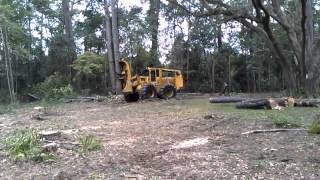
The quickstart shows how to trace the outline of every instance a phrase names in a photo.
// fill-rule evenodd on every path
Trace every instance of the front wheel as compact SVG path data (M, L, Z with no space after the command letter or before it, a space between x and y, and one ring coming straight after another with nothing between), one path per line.
M164 87L160 88L159 95L160 98L165 99L170 99L175 97L176 95L176 88L174 86L170 85L165 85Z
M135 102L139 100L139 94L137 93L129 93L131 94L126 94L124 95L126 103L127 102Z
M141 99L155 98L157 95L156 88L152 85L146 85L142 88L141 95Z

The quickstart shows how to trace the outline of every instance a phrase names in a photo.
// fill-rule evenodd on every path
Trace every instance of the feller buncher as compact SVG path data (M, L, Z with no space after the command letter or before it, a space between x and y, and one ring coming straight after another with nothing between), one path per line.
M169 99L175 97L177 92L183 88L183 77L180 70L160 68L147 67L143 74L133 76L132 73L130 64L124 59L120 61L121 69L120 79L122 83L122 91L127 102L134 102L140 99L155 98Z

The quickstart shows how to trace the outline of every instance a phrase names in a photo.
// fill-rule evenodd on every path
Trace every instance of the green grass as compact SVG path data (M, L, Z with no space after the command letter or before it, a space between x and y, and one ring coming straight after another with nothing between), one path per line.
M311 125L315 117L319 112L319 108L295 107L291 107L285 108L281 111L277 110L263 110L239 109L235 108L235 103L221 104L213 104L209 103L208 99L189 99L187 100L183 100L184 104L189 108L200 109L204 113L217 112L221 112L245 120L254 120L258 119L265 120L269 120L274 123L278 127L296 127L300 126L307 127Z
M100 140L98 140L95 136L91 135L86 135L84 136L79 138L80 145L80 149L79 147L78 152L82 154L86 153L90 151L95 151L101 149L102 145Z
M31 160L37 162L42 162L52 160L53 156L47 153L43 152L41 147L42 143L37 132L35 130L29 129L22 129L20 130L16 130L13 134L6 138L4 144L5 144L5 148L10 158L11 159L15 161L22 161Z
M0 105L0 114L3 114L14 113L17 108L19 108L19 104L4 104Z
M312 123L309 127L308 132L311 134L320 134L320 123L319 122L316 122Z

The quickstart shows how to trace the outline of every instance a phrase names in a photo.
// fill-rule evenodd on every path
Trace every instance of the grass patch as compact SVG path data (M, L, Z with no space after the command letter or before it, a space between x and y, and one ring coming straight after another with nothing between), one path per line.
M19 104L2 104L4 105L0 105L0 114L3 114L14 113L15 111L19 106Z
M319 122L316 122L312 123L309 127L308 132L311 134L320 134L320 123Z
M297 120L288 114L286 114L279 112L280 113L275 113L269 114L269 118L270 118L275 126L281 128L294 128L299 127L301 126Z
M7 151L9 155L10 159L14 160L15 161L22 161L31 160L37 162L43 162L51 160L53 157L52 155L44 152L43 151L41 147L42 143L40 138L38 134L35 130L29 129L21 129L23 130L18 130L13 133L13 134L6 138L4 144L5 144L5 148Z
M79 147L78 152L82 154L86 153L90 151L95 151L101 149L102 145L100 140L98 140L95 136L91 135L86 135L84 136L79 138L80 145L80 149Z

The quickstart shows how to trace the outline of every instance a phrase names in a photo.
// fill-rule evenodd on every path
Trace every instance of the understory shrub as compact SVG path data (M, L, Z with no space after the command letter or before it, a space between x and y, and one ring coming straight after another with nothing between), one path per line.
M33 93L39 95L42 99L47 101L58 100L64 97L73 95L74 93L73 88L64 77L57 73L55 73L47 78L45 81L38 84L32 89Z

